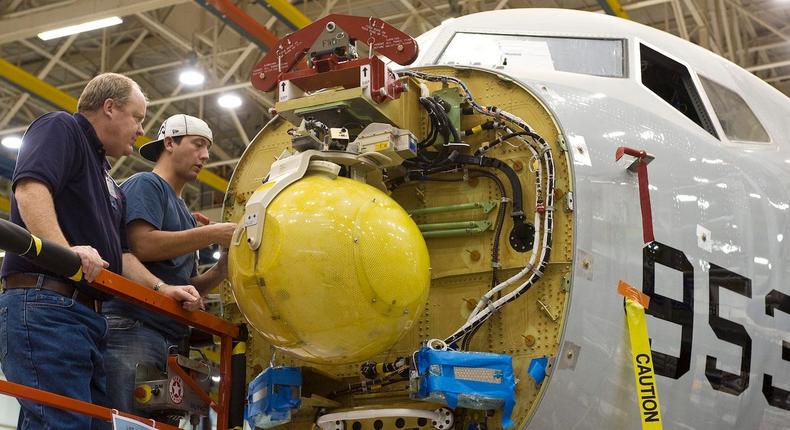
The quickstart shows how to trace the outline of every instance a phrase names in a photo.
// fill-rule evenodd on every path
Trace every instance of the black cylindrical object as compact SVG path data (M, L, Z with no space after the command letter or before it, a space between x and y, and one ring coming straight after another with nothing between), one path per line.
M243 428L244 422L245 395L246 389L246 342L240 341L234 343L231 361L231 386L230 401L228 419L228 428L232 429L239 428Z
M45 239L38 238L20 226L6 220L0 219L0 249L22 256L48 271L79 282L83 276L81 269L81 261L79 256L68 248Z

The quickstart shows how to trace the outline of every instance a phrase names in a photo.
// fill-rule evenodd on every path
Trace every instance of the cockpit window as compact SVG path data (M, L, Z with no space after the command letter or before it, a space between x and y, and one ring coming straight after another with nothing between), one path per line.
M660 97L675 109L704 129L714 137L718 138L717 133L699 94L696 86L687 67L680 63L640 43L641 80L643 85Z
M770 138L763 126L742 97L735 92L719 84L700 75L699 78L719 120L724 133L730 140L749 143L770 143Z
M625 77L625 49L623 40L615 39L599 39L490 34L456 33L437 60L438 64L478 66L506 70L538 70L567 72L608 77Z

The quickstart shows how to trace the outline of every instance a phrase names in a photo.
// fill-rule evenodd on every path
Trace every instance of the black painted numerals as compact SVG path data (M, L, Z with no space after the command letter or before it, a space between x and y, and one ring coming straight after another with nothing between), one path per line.
M676 357L653 350L655 373L669 378L678 379L689 371L692 351L694 303L694 270L684 252L658 242L651 242L643 247L643 292L651 298L647 314L681 326L680 356ZM749 387L752 340L744 326L723 318L719 311L719 294L721 287L749 298L753 297L750 279L710 262L709 281L709 323L717 338L742 347L740 374L729 373L717 368L717 358L707 354L705 374L713 389L738 396ZM678 301L655 293L655 268L657 264L682 272L683 302ZM775 387L772 375L764 374L762 391L769 405L790 411L790 391ZM776 309L790 315L790 296L773 289L765 298L765 313L773 318ZM790 362L790 341L782 340L782 360Z
M652 350L655 372L662 376L678 379L689 371L691 359L693 332L694 298L694 275L693 267L683 252L658 242L652 242L643 247L643 292L651 297L647 314L677 324L681 326L681 335L680 356L676 357ZM681 272L683 281L682 289L683 293L683 303L655 293L655 263Z
M773 386L773 375L763 374L763 386L762 391L768 403L772 406L788 410L790 410L790 392ZM773 289L766 297L765 311L767 315L774 317L776 308L790 316L790 296L789 296ZM790 361L790 342L782 341L782 359L785 361Z
M707 354L705 374L711 385L715 390L724 392L729 394L738 395L747 389L749 385L749 375L751 359L751 349L752 341L745 328L741 325L720 317L719 310L719 289L724 288L749 298L752 297L751 281L743 276L711 263L709 274L709 295L710 299L709 324L718 338L725 341L742 347L741 362L741 373L737 374L726 372L717 368L717 358Z

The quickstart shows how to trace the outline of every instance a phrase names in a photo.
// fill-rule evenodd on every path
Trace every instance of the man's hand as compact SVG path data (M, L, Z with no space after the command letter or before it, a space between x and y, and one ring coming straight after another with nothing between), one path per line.
M165 284L160 288L159 292L169 297L182 303L182 307L187 310L192 311L202 308L202 300L200 295L193 285L171 285Z
M229 248L233 234L238 224L232 223L216 223L209 226L211 228L214 235L214 243L218 244L224 248Z
M69 248L80 257L84 278L89 282L93 282L103 268L107 268L110 264L100 256L97 250L90 246L73 246Z
M192 214L197 223L204 225L209 225L211 221L210 220L207 216L199 212L193 212Z

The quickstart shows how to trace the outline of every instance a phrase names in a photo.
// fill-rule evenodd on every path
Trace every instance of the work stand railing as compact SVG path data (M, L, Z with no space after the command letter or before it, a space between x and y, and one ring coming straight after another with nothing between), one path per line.
M217 402L213 402L210 398L194 381L190 375L183 371L177 363L167 363L178 367L176 371L217 414L217 430L228 430L231 390L231 362L234 340L240 336L240 327L204 311L187 311L176 301L108 270L102 270L91 285L96 289L152 311L160 313L201 331L220 337L219 385ZM80 258L69 249L35 237L21 227L4 220L0 220L0 248L23 256L52 272L74 279L81 279ZM0 381L0 393L108 421L112 419L113 414L137 420L158 429L177 430L177 427L109 408L8 381Z

